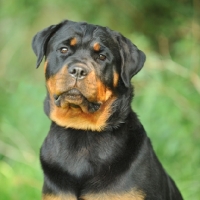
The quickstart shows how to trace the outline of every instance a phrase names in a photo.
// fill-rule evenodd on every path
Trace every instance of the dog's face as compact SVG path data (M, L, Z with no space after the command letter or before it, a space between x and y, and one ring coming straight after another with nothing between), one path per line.
M55 121L58 125L78 129L100 131L106 127L106 122L112 113L112 105L130 86L131 77L137 73L143 66L145 59L145 55L134 45L127 39L118 33L106 28L85 23L79 23L68 21L64 21L57 25L51 26L36 34L33 40L33 49L38 58L37 65L38 67L45 55L45 69L46 85L48 93L48 99L50 108L48 114L51 120Z

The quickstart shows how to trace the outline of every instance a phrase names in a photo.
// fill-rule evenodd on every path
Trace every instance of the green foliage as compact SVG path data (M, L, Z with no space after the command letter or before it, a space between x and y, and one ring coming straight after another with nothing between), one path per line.
M143 70L132 79L135 86L135 96L132 107L137 112L151 139L155 150L166 169L175 180L185 199L198 200L200 195L200 151L199 147L200 139L200 55L200 4L198 0L177 0L173 1L167 0L159 1L121 0L93 0L37 0L33 1L27 0L1 0L0 5L0 115L0 192L2 200L15 199L39 199L41 195L42 181L42 174L39 162L39 149L49 129L49 121L43 112L42 104L45 94L43 71L42 67L35 71L36 58L31 49L31 39L36 32L43 28L67 18L76 21L84 21L109 27L122 33L147 54L147 61Z

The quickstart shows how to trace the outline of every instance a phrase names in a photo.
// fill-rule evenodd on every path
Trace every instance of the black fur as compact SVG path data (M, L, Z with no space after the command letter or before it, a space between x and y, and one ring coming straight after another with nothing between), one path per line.
M45 55L49 65L45 74L47 80L58 72L63 66L64 62L70 65L71 62L86 62L89 69L94 68L96 74L100 77L102 82L110 89L117 98L111 105L111 112L109 117L106 122L106 126L101 131L81 130L59 126L56 122L52 122L49 132L42 146L40 156L42 166L44 173L44 179L43 194L59 196L61 194L70 194L74 195L74 199L84 199L83 196L89 194L98 194L100 199L105 199L100 194L123 194L133 190L140 192L145 200L182 200L181 195L172 179L166 173L157 158L145 131L136 114L132 111L131 104L133 93L133 88L130 81L132 77L141 70L145 61L145 55L129 40L118 33L106 28L85 23L79 23L68 21L64 21L59 24L51 26L36 34L33 40L32 46L34 51L38 58L37 63L38 67ZM70 48L68 57L64 60L62 56L57 55L55 47L65 38L67 44L69 38L74 34L79 35L82 41L82 46ZM91 52L88 45L95 37L107 47L102 51L108 56L110 60L103 62L97 62L97 55ZM50 117L51 111L50 95L48 93L44 105L46 114ZM117 85L113 86L113 69L119 74L119 79ZM129 200L137 198L133 196L128 198ZM86 99L90 105L90 101Z

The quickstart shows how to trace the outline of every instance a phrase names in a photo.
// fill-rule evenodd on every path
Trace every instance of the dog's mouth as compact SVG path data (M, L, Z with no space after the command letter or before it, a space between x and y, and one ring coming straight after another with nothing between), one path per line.
M70 90L62 93L58 95L54 95L54 102L57 107L65 107L66 105L69 106L76 108L81 107L87 107L85 108L89 111L87 112L94 112L98 110L100 108L101 104L102 103L99 103L89 102L85 96L77 89L74 88Z
M77 105L81 104L84 98L84 97L80 91L76 89L71 89L71 90L64 92L58 95L54 95L54 101L56 105L56 106L60 107L62 102L63 101L67 101L65 102L71 103Z

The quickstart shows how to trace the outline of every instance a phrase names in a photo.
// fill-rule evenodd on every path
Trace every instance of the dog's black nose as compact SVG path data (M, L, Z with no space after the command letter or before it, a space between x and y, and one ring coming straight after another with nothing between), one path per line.
M85 78L88 74L88 73L87 69L83 68L85 67L79 66L74 65L68 68L68 70L69 74L75 78L77 79L81 79Z

